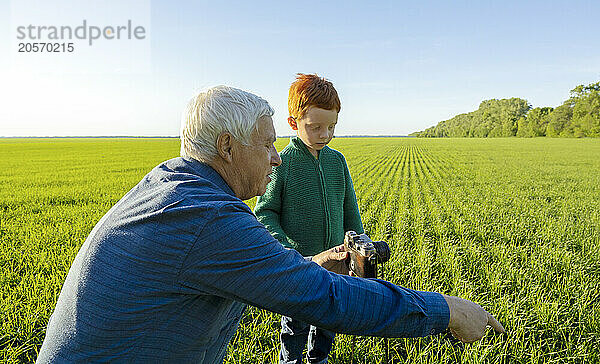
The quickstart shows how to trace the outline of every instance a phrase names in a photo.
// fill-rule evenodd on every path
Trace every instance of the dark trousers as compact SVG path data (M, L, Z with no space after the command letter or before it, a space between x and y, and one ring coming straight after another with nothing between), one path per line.
M309 345L307 355L308 363L326 363L334 341L335 333L305 323L282 315L281 320L281 330L280 339L281 347L279 357L279 364L298 364L302 363L302 355L305 345Z

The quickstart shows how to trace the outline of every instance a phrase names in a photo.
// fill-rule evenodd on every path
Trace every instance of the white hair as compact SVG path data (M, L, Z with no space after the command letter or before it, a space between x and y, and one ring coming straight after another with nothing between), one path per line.
M251 141L251 133L256 127L257 119L263 116L272 116L274 112L266 100L243 90L221 85L209 89L192 98L188 104L182 118L181 132L180 137L181 143L180 156L191 158L204 162L210 162L218 155L216 145L217 139L222 133L227 132L244 145L249 145Z

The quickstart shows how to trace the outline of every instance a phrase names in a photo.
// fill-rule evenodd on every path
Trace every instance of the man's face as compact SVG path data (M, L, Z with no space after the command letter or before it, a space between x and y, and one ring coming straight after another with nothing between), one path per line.
M332 139L338 118L338 114L336 110L328 110L314 107L310 107L306 113L301 119L295 120L289 117L288 121L293 130L296 130L298 136L308 148L311 153L317 158L317 151L319 151L329 143Z
M239 173L239 191L234 191L239 198L245 200L256 196L263 195L266 191L266 186L271 180L269 176L272 171L272 167L280 165L281 161L280 157L274 146L276 139L276 135L271 116L263 116L257 120L256 128L251 135L251 142L249 146L242 145L241 143L236 143L237 152L234 154L233 165Z

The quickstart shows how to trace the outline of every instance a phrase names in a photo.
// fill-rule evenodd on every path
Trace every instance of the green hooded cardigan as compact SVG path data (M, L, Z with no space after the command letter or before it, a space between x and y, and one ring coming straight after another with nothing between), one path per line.
M258 219L278 241L287 247L295 249L304 256L309 256L343 243L345 231L353 230L360 234L364 232L350 174L345 159L341 153L326 146L319 153L319 157L315 158L299 138L294 136L280 154L282 161L281 166L275 167L271 177L272 181L267 185L266 193L258 199L254 211Z

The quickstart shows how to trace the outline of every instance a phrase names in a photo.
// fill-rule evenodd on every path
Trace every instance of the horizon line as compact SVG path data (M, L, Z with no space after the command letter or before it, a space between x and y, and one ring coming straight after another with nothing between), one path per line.
M78 138L83 139L90 138L88 139L99 138L166 138L179 139L179 136L148 136L120 135L102 135L98 136L0 136L0 139L49 139L53 138L62 139L72 138L73 139ZM414 137L409 135L376 134L378 135L364 134L359 134L355 135L346 135L334 136L334 138L343 138L366 137ZM297 135L283 135L281 136L277 136L277 138L291 138Z

